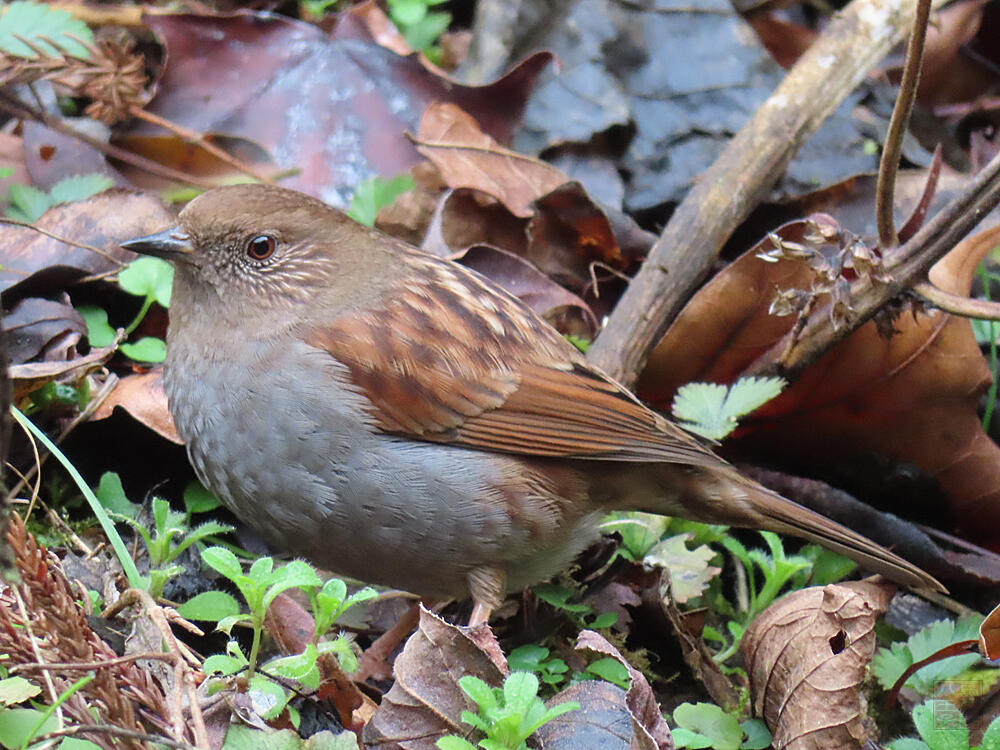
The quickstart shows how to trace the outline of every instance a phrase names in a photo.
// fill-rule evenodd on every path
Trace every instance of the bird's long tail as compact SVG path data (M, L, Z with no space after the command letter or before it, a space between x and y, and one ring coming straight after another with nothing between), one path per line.
M803 538L844 555L860 564L864 568L900 584L946 592L945 587L933 577L918 567L862 535L792 501L739 474L735 468L721 462L719 467L687 469L686 491L672 497L672 503L682 506L674 514L696 519L701 516L710 521L727 523L733 526L770 530ZM677 487L677 478L675 473L672 486ZM671 513L666 508L656 512Z

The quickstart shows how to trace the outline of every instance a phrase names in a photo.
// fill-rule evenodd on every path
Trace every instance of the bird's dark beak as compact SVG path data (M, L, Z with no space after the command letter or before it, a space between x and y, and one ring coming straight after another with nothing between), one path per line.
M169 261L180 260L194 251L189 238L178 226L172 226L157 233L137 238L121 243L123 248L137 253L159 257Z

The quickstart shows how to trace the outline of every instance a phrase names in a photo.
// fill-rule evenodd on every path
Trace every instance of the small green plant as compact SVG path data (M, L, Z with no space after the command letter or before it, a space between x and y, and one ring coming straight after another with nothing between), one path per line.
M446 12L437 12L429 10L434 6L442 4L448 0L387 0L390 18L403 35L410 47L423 53L435 63L440 62L441 49L435 44L451 23L451 14Z
M357 659L348 639L342 635L330 640L323 640L337 619L351 607L375 597L377 592L367 587L349 595L345 583L338 579L329 579L322 585L313 569L302 561L293 561L281 568L274 569L271 557L258 558L245 575L234 553L222 547L211 547L202 552L204 562L230 580L241 591L250 611L241 615L239 604L228 593L217 591L203 592L180 607L179 614L193 619L218 621L218 629L228 633L236 623L248 623L254 631L250 656L245 655L236 641L230 640L225 654L212 655L206 659L203 668L206 673L227 676L246 671L250 699L260 715L267 719L276 718L286 707L292 693L262 674L255 674L264 619L268 608L278 594L292 588L303 589L310 598L315 626L312 641L302 653L270 660L266 665L266 674L297 681L311 690L318 687L320 676L317 662L321 655L329 653L335 655L344 671L351 672L357 670Z
M717 629L706 625L703 630L703 637L707 640L720 644L721 648L714 658L721 664L735 654L746 629L755 618L775 601L788 584L797 588L805 584L813 565L811 560L801 555L786 555L780 537L772 532L760 531L771 553L756 548L749 550L735 538L727 535L720 542L744 568L747 585L745 592L733 604L719 590L711 599L711 608L728 619L726 626L732 640L728 641ZM764 579L758 588L758 576Z
M153 533L149 532L143 524L124 514L118 517L132 526L142 539L146 547L150 565L149 575L143 578L147 588L153 598L162 596L165 584L171 578L185 571L184 567L174 561L191 545L212 536L232 531L232 527L221 523L210 521L193 528L189 526L186 514L171 510L167 500L155 497L152 501Z
M576 593L570 588L549 583L535 585L532 590L537 597L567 615L578 628L597 630L613 626L617 621L617 614L613 613L594 614L593 609L588 605L578 602L571 601Z
M512 671L530 672L538 676L543 684L554 691L560 687L569 679L571 684L597 678L613 683L627 690L631 684L627 668L614 658L608 657L598 659L587 666L584 672L576 672L570 675L568 666L565 661L557 657L550 657L550 649L533 644L527 644L514 649L508 657L508 665Z
M710 748L717 750L761 750L771 745L772 737L765 725L760 720L748 720L741 722L733 715L714 704L700 702L696 704L682 703L673 711L673 717L677 727L671 731L676 747L693 749Z
M169 263L158 258L142 257L133 261L118 274L118 286L128 294L143 297L141 308L123 332L126 337L136 330L155 301L165 308L169 307L173 275L173 270ZM101 347L109 346L114 342L116 333L109 323L107 311L97 306L82 306L77 309L87 324L89 341L92 346ZM146 336L133 343L122 343L119 348L123 354L137 361L154 363L163 361L166 354L166 344L161 338Z
M408 174L402 174L390 179L379 177L368 178L357 185L347 213L354 220L369 227L373 227L379 212L382 208L392 205L400 195L414 189L415 183L412 177Z
M477 743L484 750L527 750L526 740L544 724L563 714L581 708L577 702L561 703L547 709L543 701L538 697L539 681L534 674L523 672L513 672L506 677L502 688L492 688L479 678L467 674L458 680L459 687L477 705L478 713L462 711L461 720L486 736ZM436 745L443 750L475 750L476 745L461 737L451 735L438 739Z
M86 45L93 43L93 35L88 25L65 10L52 7L43 3L16 0L0 8L0 51L22 58L33 59L39 57L35 48L46 54L55 55L65 52L85 59L91 57Z
M787 384L780 378L741 378L729 387L723 385L707 383L688 383L677 390L672 407L672 413L685 429L712 440L721 440L730 434L738 426L738 419L752 412L778 395Z
M980 745L970 747L970 733L964 716L952 703L942 700L931 700L915 707L912 712L912 719L920 738L901 738L888 743L886 747L890 750L1000 750L1000 717L994 718L984 733Z
M321 18L326 11L332 7L336 9L340 4L341 0L300 0L300 6L302 10L302 15L308 20Z
M982 616L975 615L960 618L956 621L943 620L932 623L912 635L904 642L893 643L887 648L880 648L873 657L872 670L881 685L889 690L910 666L931 656L946 647L965 640L976 640L979 636L979 628ZM908 678L905 685L924 696L934 696L942 684L980 662L981 658L978 654L964 654L943 659L924 666Z
M268 607L277 595L289 589L300 588L320 587L321 583L315 571L304 561L294 560L275 570L273 558L261 557L254 562L248 572L244 573L237 557L229 550L215 545L202 551L202 561L233 583L242 595L249 609L249 614L234 614L222 617L217 628L228 633L236 623L247 623L252 627L253 637L251 651L247 661L248 678L253 676L256 668L264 622ZM232 608L239 612L239 605L232 599Z
M47 192L32 186L15 183L10 185L8 189L7 201L9 205L6 214L9 218L30 223L36 221L49 209L57 205L86 199L113 186L113 181L107 176L94 173L68 177L58 182Z

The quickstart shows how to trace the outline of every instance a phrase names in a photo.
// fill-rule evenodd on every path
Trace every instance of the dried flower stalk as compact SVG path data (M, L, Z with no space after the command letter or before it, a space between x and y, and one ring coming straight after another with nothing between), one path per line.
M139 717L150 726L159 729L167 725L165 696L158 685L134 663L115 660L116 654L91 628L72 588L56 558L38 544L17 515L13 513L7 536L21 582L0 589L0 652L7 656L6 666L10 667L42 661L48 665L111 662L94 670L94 679L62 704L66 714L81 725L112 725L140 733L147 731ZM62 692L82 675L79 669L48 668L48 672L56 691ZM103 747L143 748L138 740L114 739L109 735L95 735L90 738ZM24 602L28 622L15 604L18 594Z

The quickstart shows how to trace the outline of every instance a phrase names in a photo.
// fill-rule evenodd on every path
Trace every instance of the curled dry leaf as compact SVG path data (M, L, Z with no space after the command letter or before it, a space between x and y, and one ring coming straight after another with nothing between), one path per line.
M569 181L565 175L547 163L503 147L482 130L474 118L454 104L435 102L423 112L417 137L413 140L420 152L437 166L448 186L454 188L463 187L479 190L501 201L516 217L529 218L534 212L531 203Z
M147 372L125 376L117 382L111 392L95 411L91 418L92 421L105 419L113 413L115 407L121 407L137 420L166 439L177 444L183 444L170 414L162 382L162 368L154 368Z
M15 403L52 380L69 381L76 381L87 372L105 364L117 350L115 345L102 348L92 348L90 354L67 361L35 362L9 366L8 374L11 384Z
M447 734L469 735L471 728L460 721L462 710L477 711L476 707L458 686L458 678L467 675L477 676L491 686L500 686L507 672L506 664L498 663L493 649L484 649L465 630L449 624L421 607L419 628L409 639L394 664L395 682L364 729L363 738L368 748L411 750L436 750L436 740Z
M590 340L595 335L598 325L596 318L583 300L554 282L529 262L518 256L495 247L483 245L477 245L467 249L457 260L497 283L545 318L561 332L573 334Z
M625 703L632 721L632 738L629 746L635 750L672 750L674 745L671 735L651 688L643 674L629 664L615 647L596 631L583 630L577 640L576 648L582 650L590 650L615 659L627 669L630 679L630 686L625 695Z
M581 706L579 710L567 712L546 723L536 733L540 746L548 750L630 750L634 736L633 722L625 701L626 692L619 687L603 680L585 680L562 690L545 704L550 708L560 703L575 702Z
M745 633L741 646L750 681L752 707L755 715L763 717L773 733L773 745L776 750L854 750L866 739L865 714L860 688L876 644L874 624L888 606L895 587L864 581L801 589L785 596L762 613Z
M901 463L911 463L937 479L949 498L953 515L964 533L981 542L997 541L1000 528L1000 448L983 432L977 412L979 398L991 376L968 321L936 311L912 310L893 320L895 334L884 339L873 321L865 324L804 372L798 380L749 419L732 444L750 455L809 466L847 466L867 453ZM775 317L768 312L776 290L809 290L814 275L804 263L788 260L766 263L756 255L773 247L766 239L720 273L691 300L653 352L636 390L640 397L667 409L678 386L694 381L730 383L795 325L795 316ZM952 293L967 294L977 263L1000 239L998 226L964 240L930 271L935 285ZM798 220L777 230L784 240L799 242L807 231L806 223Z
M56 269L75 277L114 271L136 256L118 247L121 241L160 230L173 219L161 200L152 195L119 189L112 189L82 201L59 205L49 210L36 222L36 226L58 236L101 249L103 254L71 245L41 234L27 227L11 225L0 225L0 288L5 294L13 287L37 273Z
M87 330L84 320L69 303L68 299L57 301L32 297L20 301L3 319L3 329L7 336L8 362L19 364L38 358L45 361L66 361L73 358L76 345Z
M993 660L1000 659L1000 605L998 605L986 617L980 627L980 652L988 659Z

